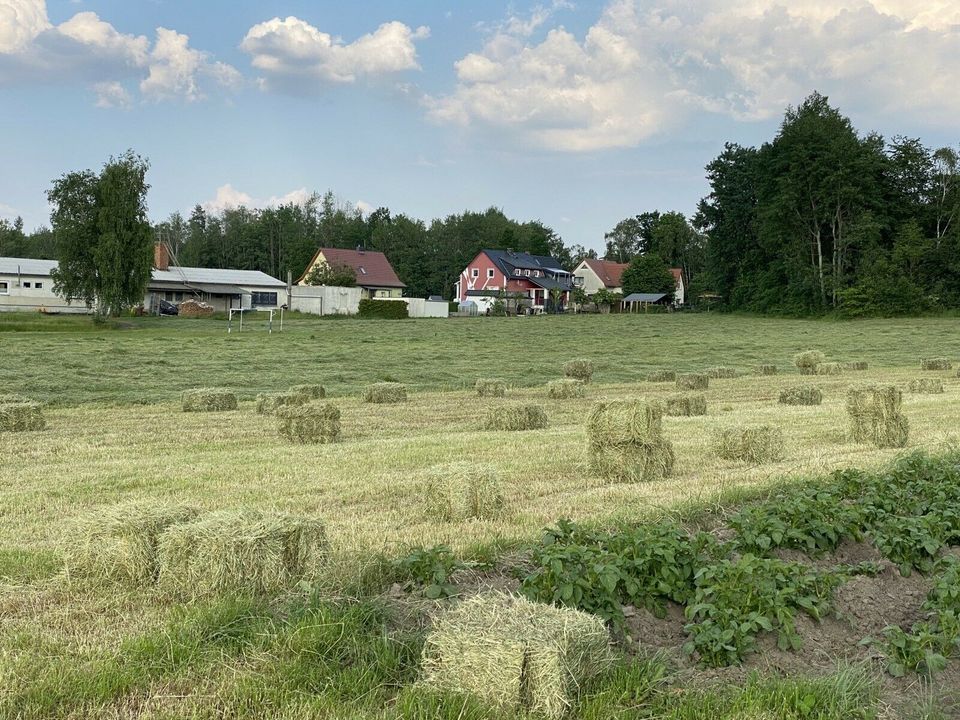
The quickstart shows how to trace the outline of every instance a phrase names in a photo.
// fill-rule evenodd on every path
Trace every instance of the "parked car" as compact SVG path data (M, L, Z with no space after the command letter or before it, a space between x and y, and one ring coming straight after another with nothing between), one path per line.
M159 314L162 315L175 316L179 314L179 308L175 304L165 300L159 300Z

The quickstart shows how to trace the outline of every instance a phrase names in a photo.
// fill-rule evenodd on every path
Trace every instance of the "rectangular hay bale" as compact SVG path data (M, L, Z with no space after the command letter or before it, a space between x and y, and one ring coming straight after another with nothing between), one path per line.
M681 390L706 390L709 385L709 376L701 373L689 373L676 376L676 387Z
M778 402L781 404L799 406L816 406L822 404L822 392L818 387L807 385L803 385L782 389L779 395Z
M777 461L783 458L784 445L782 431L777 427L769 425L747 427L727 428L720 431L715 438L715 451L719 457L728 460L748 462L754 464Z
M27 432L40 431L46 429L46 422L42 407L39 403L29 401L25 402L10 402L0 403L0 432Z
M495 467L491 465L465 461L433 466L427 474L422 504L427 517L433 520L450 521L473 519L495 519L503 514L505 500L501 481Z
M547 383L547 393L549 398L554 399L575 399L585 397L585 385L582 381L568 378L552 380Z
M594 371L592 361L585 359L575 359L564 363L563 368L564 377L575 379L588 384L591 380Z
M732 379L737 377L738 373L736 369L731 367L718 366L709 368L704 372L712 379Z
M407 401L407 389L405 384L394 382L378 382L367 386L364 390L362 397L363 402L377 404L391 404L405 402Z
M808 375L812 375L816 374L818 366L826 361L826 356L822 351L816 350L809 350L794 355L794 363L800 372L800 374Z
M675 370L661 369L662 370L657 370L647 374L646 379L647 382L652 382L656 383L665 382L676 382L677 374Z
M338 407L331 403L321 402L310 402L305 404L280 407L276 412L278 433L292 442L322 444L337 442L340 436L341 428L341 413Z
M707 405L706 396L701 393L696 394L677 394L667 397L664 406L664 414L668 416L702 416L707 414Z
M846 406L850 424L850 433L854 442L874 444L877 448L896 448L903 447L907 444L909 433L909 422L901 412L902 394L896 386L865 386L852 388L848 392Z
M659 480L672 475L675 459L672 444L662 437L663 406L659 404L638 400L607 400L596 403L587 418L586 427L588 441L587 456L590 470L601 477L622 482L643 482Z
M843 370L842 364L837 362L825 362L816 366L814 374L823 376L838 375L842 374Z
M484 429L492 431L526 431L546 428L548 423L547 414L542 406L533 404L511 404L492 408L487 413L484 424Z
M777 366L773 364L760 364L755 367L756 374L763 376L769 376L776 375L778 371Z
M921 359L921 369L925 371L943 371L952 369L952 363L949 358L941 357L935 358L925 358Z
M864 371L868 370L868 361L856 360L858 361L849 361L842 363L843 369L849 371Z
M479 397L489 397L500 398L505 396L506 392L506 383L502 380L494 378L481 378L476 380L475 387L476 392Z
M281 408L302 405L309 401L302 395L289 392L283 392L281 393L261 393L257 395L255 402L255 407L257 414L265 414L269 415L274 414Z
M298 384L290 387L287 392L291 395L302 398L307 401L322 399L326 398L326 392L324 386L317 384Z
M212 412L237 410L238 406L237 395L231 391L220 388L197 388L183 391L181 398L182 410L186 412Z
M908 385L908 392L918 394L942 394L944 390L943 380L939 378L917 378L910 381Z

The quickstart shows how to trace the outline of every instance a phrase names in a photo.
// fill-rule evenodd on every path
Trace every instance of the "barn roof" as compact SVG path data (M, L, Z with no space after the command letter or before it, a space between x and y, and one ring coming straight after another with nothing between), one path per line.
M0 274L14 275L49 276L53 270L57 268L58 264L56 260L47 260L7 257L0 257Z

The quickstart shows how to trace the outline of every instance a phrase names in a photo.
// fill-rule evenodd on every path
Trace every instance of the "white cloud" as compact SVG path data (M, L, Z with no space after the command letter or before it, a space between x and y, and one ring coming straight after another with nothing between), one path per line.
M376 210L375 206L363 200L358 200L353 206L364 215L368 215Z
M429 37L428 27L411 28L400 22L389 22L381 25L372 33L367 34L348 44L291 15L282 20L278 17L251 27L239 47L252 57L251 64L262 73L260 84L265 89L276 88L307 93L323 83L353 83L360 79L419 69L415 42Z
M149 99L180 99L191 101L204 97L201 85L235 88L240 84L240 73L230 66L211 60L209 54L189 47L189 37L172 30L158 28L153 46L147 37L122 33L95 13L87 11L80 12L57 26L50 25L44 0L0 0L0 85L22 83L69 83L79 81L89 83L96 94L98 107L129 107L133 99L122 85L123 81L140 78L140 92ZM122 100L118 87L126 94Z
M240 207L255 208L276 207L289 204L304 205L313 198L314 194L303 187L291 191L283 195L270 197L266 199L257 199L247 193L235 188L228 183L216 189L215 197L202 204L205 210L214 213L219 213L226 209Z
M0 218L12 220L19 216L19 214L16 209L11 206L1 203L0 204Z
M771 118L815 89L825 92L844 109L915 115L922 119L954 117L960 110L960 62L960 4L955 0L934 0L925 4L908 0L730 0L661 0L657 4L613 0L581 38L558 26L534 43L529 36L544 23L542 8L523 21L514 17L499 25L479 52L468 54L456 63L457 85L450 95L425 98L428 116L440 123L483 126L518 135L522 141L565 152L632 146L685 120L697 109L748 120Z

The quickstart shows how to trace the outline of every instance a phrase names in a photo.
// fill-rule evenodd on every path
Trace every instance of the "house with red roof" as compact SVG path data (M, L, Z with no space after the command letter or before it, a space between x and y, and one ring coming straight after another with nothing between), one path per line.
M611 292L622 293L622 273L628 267L628 263L619 263L607 260L587 258L582 261L573 272L573 281L575 287L583 289L587 295L592 295L603 288ZM681 268L670 268L676 283L674 294L674 305L683 305L685 301L685 283Z
M314 269L325 265L334 268L348 267L353 270L356 280L356 287L361 288L361 299L382 298L401 298L406 285L399 279L387 258L382 252L364 250L359 248L354 250L335 248L319 248L296 284L301 285Z
M559 261L549 256L537 256L511 250L486 249L481 251L464 269L454 287L454 296L460 302L473 302L485 309L491 305L494 299L508 295L523 296L521 304L536 311L559 310L569 304L571 291L573 287L571 273L563 268Z

